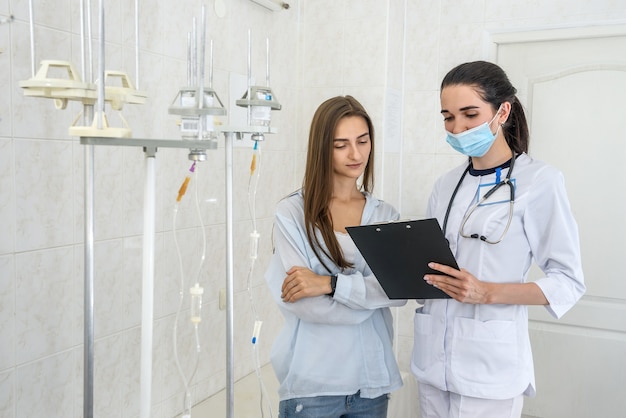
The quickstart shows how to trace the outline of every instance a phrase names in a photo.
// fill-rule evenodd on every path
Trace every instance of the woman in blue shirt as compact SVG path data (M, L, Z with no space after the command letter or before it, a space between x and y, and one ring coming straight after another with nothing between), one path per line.
M286 197L277 206L273 235L275 251L265 278L285 320L284 327L273 344L271 361L279 382L280 418L303 417L386 418L389 393L403 385L392 348L393 333L390 306L400 306L407 301L389 300L346 231L347 226L397 220L398 212L390 205L372 196L373 176L374 129L370 117L360 103L351 96L330 98L318 107L311 124L306 165L302 189Z

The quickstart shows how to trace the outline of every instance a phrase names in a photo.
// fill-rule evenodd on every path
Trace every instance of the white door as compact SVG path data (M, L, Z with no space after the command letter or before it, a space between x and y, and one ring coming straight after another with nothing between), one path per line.
M581 301L560 320L553 320L541 306L530 309L530 330L535 362L537 397L525 400L524 415L532 417L626 417L626 233L626 80L626 26L607 26L491 35L493 49L491 59L503 67L518 90L518 96L526 108L531 131L529 154L553 165L563 171L571 204L579 225L585 279L588 290Z

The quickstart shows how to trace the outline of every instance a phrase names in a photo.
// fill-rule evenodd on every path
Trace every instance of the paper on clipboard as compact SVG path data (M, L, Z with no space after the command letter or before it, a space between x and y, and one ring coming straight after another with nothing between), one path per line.
M346 229L389 298L394 299L427 299L450 298L447 294L422 280L424 275L430 273L441 274L427 267L429 262L435 262L447 265L458 269L458 266L439 225L438 221L434 218L403 221L348 227Z

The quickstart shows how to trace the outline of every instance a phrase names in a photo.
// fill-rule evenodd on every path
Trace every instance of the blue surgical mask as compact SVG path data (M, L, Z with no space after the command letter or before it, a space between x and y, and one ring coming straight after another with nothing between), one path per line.
M500 109L500 107L494 117L490 122L486 122L480 125L457 134L452 133L447 131L446 141L457 151L470 157L481 157L485 155L492 145L497 135L499 126L495 134L490 130L490 125L497 116Z

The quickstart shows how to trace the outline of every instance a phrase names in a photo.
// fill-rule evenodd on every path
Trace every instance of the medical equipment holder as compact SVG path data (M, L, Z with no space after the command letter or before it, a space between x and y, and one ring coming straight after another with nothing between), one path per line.
M91 155L85 160L85 229L89 238L85 242L85 256L86 260L93 255L93 232L94 228L93 203L86 202L94 196L94 179L93 146L121 146L142 147L146 157L146 177L144 195L143 268L142 277L142 357L141 361L142 379L151 379L152 357L143 353L152 353L153 300L154 278L154 244L155 240L156 172L155 160L158 148L208 149L212 147L209 141L177 139L150 139L102 137L80 136L80 143L88 147L85 152ZM244 134L257 133L278 133L275 127L243 127L221 126L217 132L225 135L226 241L226 341L227 349L226 388L227 418L234 418L234 303L233 299L234 281L233 207L233 140L241 140ZM85 367L93 370L93 333L85 332ZM85 291L85 324L93 324L93 294ZM84 383L84 391L86 397L93 389L93 377L91 373ZM93 282L93 272L88 272L86 267L85 282ZM93 283L86 283L86 288L93 289Z

